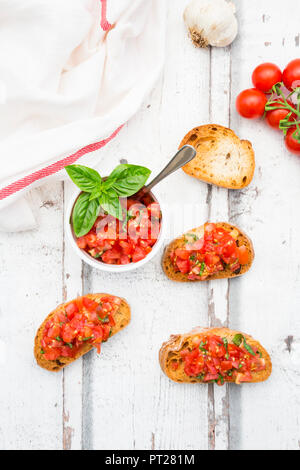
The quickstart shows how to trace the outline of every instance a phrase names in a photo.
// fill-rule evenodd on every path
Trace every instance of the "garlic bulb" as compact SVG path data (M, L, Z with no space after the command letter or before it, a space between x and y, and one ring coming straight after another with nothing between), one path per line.
M193 43L198 47L207 47L208 45L222 47L229 45L235 38L237 34L238 28L237 20L235 14L235 8L234 4L225 0L192 0L185 9L184 14L184 20L189 31Z

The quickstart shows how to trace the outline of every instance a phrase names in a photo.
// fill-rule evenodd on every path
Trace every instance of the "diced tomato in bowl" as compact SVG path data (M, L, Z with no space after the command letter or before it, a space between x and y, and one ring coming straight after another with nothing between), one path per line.
M134 196L127 199L120 199L124 218L122 222L107 214L101 209L98 217L91 230L85 235L77 238L72 228L71 223L67 222L67 233L73 247L76 252L85 262L98 269L113 272L120 272L135 269L149 261L159 250L163 242L162 227L166 225L162 223L162 213L161 206L157 201L153 194L150 193L138 200ZM68 209L67 221L71 221L74 203Z

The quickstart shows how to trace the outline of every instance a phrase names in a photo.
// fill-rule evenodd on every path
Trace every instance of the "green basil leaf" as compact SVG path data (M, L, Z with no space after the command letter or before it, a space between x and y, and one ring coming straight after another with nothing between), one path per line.
M221 338L223 339L223 343L226 350L226 354L225 357L228 361L229 357L228 348L228 340L225 338Z
M195 377L198 379L203 380L206 374L204 373L202 373L197 376Z
M197 241L199 239L197 235L193 233L188 233L185 235L191 237L195 240L193 241Z
M243 335L241 334L236 334L233 339L233 343L237 346L241 346L239 345L241 344L243 339Z
M123 220L122 207L120 203L118 195L116 191L112 189L110 189L106 192L101 194L99 201L101 206L107 213L120 220Z
M148 168L142 166L126 164L119 164L113 171L108 178L104 184L104 186L109 187L113 178L114 182L111 187L114 188L117 193L119 197L128 197L136 193L140 189L144 186L151 172Z
M84 338L83 337L83 341L87 341L93 338L94 335L91 335L91 336Z
M80 237L88 233L96 220L99 213L100 204L98 198L91 201L89 200L90 194L88 193L81 193L76 202L73 211L72 218L73 228L76 236Z
M187 243L192 244L194 240L195 243L199 238L196 234L192 233L187 233L186 235L185 233L184 239L184 243L187 244Z
M216 383L218 382L219 379L221 381L221 385L225 384L224 383L224 378L219 372L218 377L218 379Z
M109 319L107 314L103 319L97 314L97 316L100 322L103 323L109 323Z
M245 337L241 334L236 334L233 339L233 343L238 346L240 346L243 340L243 345L246 350L252 355L255 356L255 354L253 350L250 345L247 344Z
M203 273L205 268L205 264L203 261L201 264L200 273L199 271L199 276L202 276Z
M88 167L80 165L70 165L65 167L68 174L71 179L82 191L91 193L96 189L100 188L102 180L101 177L97 171Z
M99 198L102 193L102 192L101 188L95 188L90 194L89 200L92 201L94 199L95 199Z
M247 344L245 337L243 337L244 343L244 348L253 356L255 356L255 354L253 350L250 345Z
M113 186L115 182L115 178L112 178L108 177L103 183L103 189L106 190L107 190Z

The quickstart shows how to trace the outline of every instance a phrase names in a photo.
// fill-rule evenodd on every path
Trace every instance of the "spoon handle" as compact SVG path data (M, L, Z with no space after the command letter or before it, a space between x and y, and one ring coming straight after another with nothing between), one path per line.
M164 178L183 166L194 158L196 154L196 150L191 145L185 145L179 150L162 171L146 186L145 186L144 190L148 192L158 183L164 179Z

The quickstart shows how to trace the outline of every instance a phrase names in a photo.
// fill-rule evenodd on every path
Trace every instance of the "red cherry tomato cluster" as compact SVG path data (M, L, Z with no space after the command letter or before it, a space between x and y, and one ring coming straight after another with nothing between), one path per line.
M281 130L285 137L285 144L288 150L295 154L300 155L300 58L290 62L282 73L278 66L272 63L264 63L256 67L252 75L252 82L255 88L248 89L241 92L236 99L236 108L239 114L244 117L250 119L260 118L264 116L268 125L277 130Z

